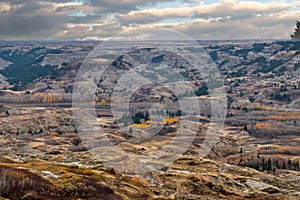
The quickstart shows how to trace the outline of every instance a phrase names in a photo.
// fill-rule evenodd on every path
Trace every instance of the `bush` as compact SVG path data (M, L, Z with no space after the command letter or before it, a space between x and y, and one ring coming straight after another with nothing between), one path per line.
M87 151L87 149L82 143L77 146L72 146L71 149L72 152L82 152Z
M0 198L2 197L10 199L50 200L62 200L85 199L91 199L114 200L121 200L122 198L116 195L112 189L108 185L98 184L99 180L94 177L80 177L64 183L63 185L55 185L50 182L42 177L36 174L24 169L16 169L12 167L4 166L0 166ZM92 175L92 170L82 170L82 175Z
M19 199L23 198L26 194L31 193L30 198L28 195L27 199L55 199L53 198L62 199L58 196L62 195L62 191L54 187L54 185L47 180L33 173L23 169L17 169L10 167L4 166L0 166L0 196L11 199Z

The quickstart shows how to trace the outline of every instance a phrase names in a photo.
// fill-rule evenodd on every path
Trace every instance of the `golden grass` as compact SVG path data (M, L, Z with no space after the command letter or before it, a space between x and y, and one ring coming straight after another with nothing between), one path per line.
M48 134L54 136L58 135L58 133L56 132L48 132Z
M254 127L257 129L271 129L272 127L273 126L269 123L257 123Z
M130 127L143 128L148 128L150 125L151 121L149 120L144 123L140 124L134 124L130 125Z
M276 115L271 115L269 118L269 119L279 121L286 121L296 119L300 119L300 112L280 112Z
M165 118L162 123L166 125L171 125L179 122L179 119L177 118Z

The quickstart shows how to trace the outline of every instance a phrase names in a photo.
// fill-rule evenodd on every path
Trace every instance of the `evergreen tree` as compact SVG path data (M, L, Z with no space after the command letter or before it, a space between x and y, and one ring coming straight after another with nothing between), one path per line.
M300 40L300 22L298 21L297 20L295 31L295 33L291 35L292 40Z
M269 157L267 164L267 169L269 173L272 169L272 163L270 158Z
M247 125L245 124L243 129L244 131L248 131Z
M259 163L258 162L254 164L254 169L255 169L259 171L260 170Z
M286 169L286 164L287 163L283 162L282 169Z
M300 170L299 161L296 162L296 167L295 168L296 170Z
M294 160L293 165L294 170L297 170L296 161L295 162Z
M266 165L265 158L262 158L262 171L265 171L266 169Z
M277 159L275 162L275 165L278 170L279 169L280 169L279 163Z
M291 169L292 167L292 163L290 159L289 158L288 162L287 166L288 164L288 169Z

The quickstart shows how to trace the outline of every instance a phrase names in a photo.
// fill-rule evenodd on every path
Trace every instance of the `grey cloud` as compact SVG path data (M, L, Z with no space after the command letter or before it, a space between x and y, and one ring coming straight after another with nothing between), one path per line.
M30 2L34 2L37 3L41 2L56 3L61 3L72 2L72 0L0 0L0 2L6 2L14 5L19 4L26 4Z
M7 12L0 13L0 39L4 40L17 39L24 39L37 40L51 38L59 31L65 29L65 24L69 21L71 17L69 16L67 11L56 11L52 4L41 4L33 0L29 0L24 3L24 1L12 0L9 5L16 4L20 5L12 8ZM68 2L66 1L55 1L58 2Z
M0 8L0 39L4 40L13 39L22 39L39 40L50 38L66 40L70 40L90 38L96 37L101 38L109 37L122 31L135 27L160 27L169 28L183 32L197 39L225 39L242 38L246 39L251 38L278 38L289 37L288 32L294 28L294 24L300 14L298 11L290 11L296 6L292 3L267 3L265 4L240 2L236 3L232 1L224 1L220 3L211 5L200 5L191 0L180 2L189 3L193 2L191 7L140 10L140 8L146 6L153 7L160 1L152 0L86 0L82 6L71 4L67 4L58 6L52 3L70 3L75 1L67 0L56 0L52 1L48 0L16 0L6 1L0 0L0 1L19 6L12 6L10 10L5 9L2 13ZM162 2L179 2L179 0L163 0ZM167 24L163 23L167 20L173 20L173 23ZM180 24L179 19L184 19ZM79 15L80 12L85 15Z
M270 15L247 19L243 19L238 21L226 21L226 24L219 21L215 22L200 22L187 23L171 27L176 30L187 34L192 37L196 39L281 39L285 38L288 39L291 32L296 19L300 12L296 12L285 16L280 15L274 16L275 15Z
M118 15L118 19L123 25L138 24L146 24L155 23L163 20L172 19L206 19L223 18L223 19L229 16L229 20L238 20L255 17L257 15L267 15L271 13L280 13L291 9L296 6L294 4L276 3L262 4L257 2L247 3L246 2L240 3L229 1L230 2L225 1L220 3L209 5L201 5L193 7L176 8L158 9L147 10L137 11L130 12L126 14L122 14Z
M117 17L118 21L123 25L127 26L131 24L146 24L156 22L160 19L162 19L158 16L153 15L155 14L149 13L136 13L138 14L130 15L124 15L126 16L118 15Z
M81 40L89 38L98 38L100 39L112 37L114 35L119 33L124 30L124 29L117 24L103 24L101 25L96 25L91 28L86 27L88 26L83 25L79 25L72 28L65 29L65 32L64 30L61 36L60 34L60 39L72 40L76 40L80 39Z
M0 38L5 40L11 38L23 38L40 39L44 33L44 36L50 36L58 30L64 27L64 16L59 16L51 15L53 16L45 15L27 16L15 14L14 15L8 14L2 14L0 17Z
M65 6L61 7L56 8L56 10L54 11L59 12L68 12L77 10L79 8L76 6Z
M125 13L129 11L136 10L137 10L139 6L152 6L160 2L173 2L177 0L87 0L87 3L91 5L99 6L103 8L108 12Z
M74 16L70 16L66 17L66 21L67 23L76 24L92 24L96 23L98 24L102 24L103 22L107 17L107 15L102 14L98 12L96 13L84 13L84 15Z

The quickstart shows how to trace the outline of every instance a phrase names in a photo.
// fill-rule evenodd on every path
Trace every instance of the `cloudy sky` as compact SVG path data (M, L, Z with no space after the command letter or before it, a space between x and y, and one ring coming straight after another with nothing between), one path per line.
M182 32L195 39L207 40L208 39L289 39L295 25L296 20L300 20L300 0L281 0L277 1L257 0L204 0L206 1L195 0L81 0L0 0L0 40L70 40L105 39L110 37L123 31L141 28L154 28L158 27L167 28Z

